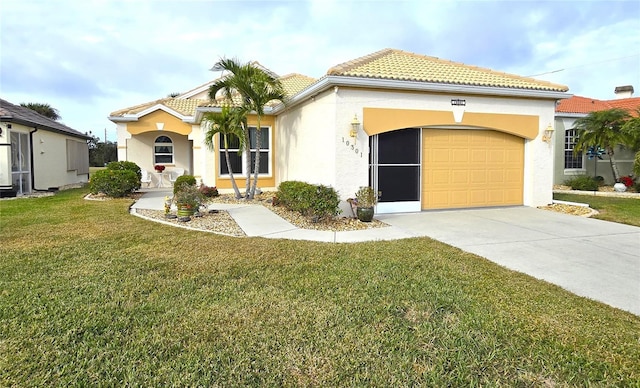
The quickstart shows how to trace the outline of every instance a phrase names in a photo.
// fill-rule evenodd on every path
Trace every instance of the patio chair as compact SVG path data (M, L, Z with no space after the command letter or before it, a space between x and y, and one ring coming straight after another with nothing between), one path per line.
M171 170L169 174L169 178L171 185L172 187L178 177L184 174L184 169L182 168L176 168L172 170Z
M141 171L141 183L146 183L146 187L150 187L149 186L152 181L152 178L148 171L143 169Z

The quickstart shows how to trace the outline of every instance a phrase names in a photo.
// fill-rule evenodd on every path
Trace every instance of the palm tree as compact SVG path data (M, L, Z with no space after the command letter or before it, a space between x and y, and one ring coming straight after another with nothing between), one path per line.
M202 121L208 129L206 130L204 142L208 149L215 150L214 140L213 139L215 134L220 134L223 138L226 162L228 171L235 194L237 199L242 198L234 178L228 149L229 147L229 137L234 137L238 139L239 143L239 152L243 152L246 144L245 130L247 126L246 121L246 110L242 107L235 107L223 106L220 113L209 112L205 114Z
M609 158L611 169L616 183L620 177L617 165L614 158L614 150L616 146L629 144L631 140L628 134L621 129L625 123L630 117L629 112L618 108L591 112L586 116L575 121L574 128L577 130L578 139L574 148L574 152L580 152L592 146L604 148Z
M629 137L629 142L628 146L635 154L633 167L633 171L636 176L640 176L640 107L636 111L635 115L625 122L622 129Z
M57 120L61 119L61 117L58 110L45 103L20 103L21 106L32 110L44 116L53 120Z
M253 199L257 186L260 162L261 136L261 119L264 115L264 108L270 101L277 100L284 103L285 95L283 88L276 75L271 73L260 67L255 63L242 64L236 59L222 59L213 66L232 74L222 77L209 87L209 98L215 101L217 93L221 91L228 101L233 101L234 96L240 96L242 106L256 114L257 120L255 139L256 152L254 166L254 182L249 190L249 184L251 169L247 168L247 199Z

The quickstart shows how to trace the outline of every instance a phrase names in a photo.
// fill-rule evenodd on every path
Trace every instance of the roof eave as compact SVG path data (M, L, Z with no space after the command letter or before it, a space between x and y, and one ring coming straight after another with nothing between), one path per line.
M397 90L407 90L429 92L484 95L534 98L555 100L568 98L572 96L566 92L547 90L522 89L514 88L496 87L465 85L459 84L447 84L416 81L406 81L383 79L378 79L343 76L326 76L290 99L286 107L291 107L328 88L334 86L343 86ZM280 104L273 109L278 112L284 109L284 104Z
M36 129L42 129L51 132L73 137L80 138L87 140L91 139L91 137L80 132L76 133L66 131L49 126L40 124L27 120L10 116L0 116L0 122L5 122L19 124L28 127Z

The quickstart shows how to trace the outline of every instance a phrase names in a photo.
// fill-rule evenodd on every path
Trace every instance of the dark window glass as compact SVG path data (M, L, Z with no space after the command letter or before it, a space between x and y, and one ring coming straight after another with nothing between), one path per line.
M173 162L172 155L155 155L155 164L169 163L169 164Z
M269 131L268 127L261 127L260 136L261 141L260 148L263 149L270 149L269 138ZM257 130L254 126L249 128L250 146L251 150L256 148L256 134Z
M261 152L260 155L260 160L259 173L262 174L268 174L269 172L268 157L268 153L266 152ZM251 173L255 173L255 151L251 153Z
M233 173L242 173L242 156L238 152L234 151L229 153L229 158L231 166ZM226 160L225 153L221 151L220 156L220 164L221 174L224 175L228 174L229 172Z
M233 135L227 135L228 150L229 149L235 149L235 150L239 149L240 143L239 139L237 136ZM219 136L219 148L220 150L224 150L224 137L221 133Z
M420 133L418 129L406 129L379 134L378 155L378 164L420 164L420 146L419 137Z
M418 201L420 197L420 189L419 185L420 181L420 166L378 166L378 173L379 185L378 189L381 193L380 202L411 201Z
M171 139L169 137L165 136L160 136L156 139L155 143L172 143Z

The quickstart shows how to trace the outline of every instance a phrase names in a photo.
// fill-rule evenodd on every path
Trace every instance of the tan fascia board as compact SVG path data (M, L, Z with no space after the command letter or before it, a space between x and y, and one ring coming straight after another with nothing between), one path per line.
M336 86L370 88L409 91L416 91L440 93L484 95L511 97L545 99L555 100L569 98L573 95L564 92L507 88L432 83L417 81L405 81L339 76L325 76L311 86L289 99L286 108L294 106L318 94L328 88ZM274 108L275 114L285 109L284 104L279 104Z

